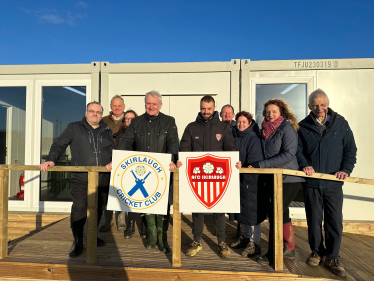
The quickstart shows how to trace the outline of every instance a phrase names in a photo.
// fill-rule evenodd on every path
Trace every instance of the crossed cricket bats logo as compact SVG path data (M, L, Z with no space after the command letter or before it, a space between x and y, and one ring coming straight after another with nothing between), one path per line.
M133 175L135 179L136 184L135 185L128 193L129 196L131 196L138 190L140 190L145 199L146 198L149 197L148 193L145 188L144 185L145 181L147 178L151 173L150 170L147 175L142 179L137 178L132 169L131 172Z

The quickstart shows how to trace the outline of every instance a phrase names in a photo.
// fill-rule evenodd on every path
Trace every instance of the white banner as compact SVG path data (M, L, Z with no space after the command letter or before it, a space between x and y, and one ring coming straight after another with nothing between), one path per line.
M228 152L179 152L179 159L183 164L179 171L179 200L180 212L205 213L240 213L240 187L239 170L234 166L239 160L239 152L232 151Z
M168 202L170 179L169 165L171 161L171 154L142 152L117 150L113 150L112 164L112 168L107 208L108 210L156 214L166 215Z

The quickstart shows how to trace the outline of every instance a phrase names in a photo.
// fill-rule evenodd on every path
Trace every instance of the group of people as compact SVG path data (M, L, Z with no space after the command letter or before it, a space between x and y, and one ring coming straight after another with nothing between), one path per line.
M342 233L342 212L343 194L341 181L331 181L309 178L315 172L333 174L339 179L346 179L355 167L357 150L352 132L346 120L330 108L328 97L324 91L317 89L309 95L308 107L312 112L298 124L291 107L283 99L270 99L264 105L261 129L249 112L244 111L234 114L234 108L230 105L223 106L219 115L213 97L208 95L203 97L200 102L200 110L195 120L186 127L182 137L179 141L175 119L160 112L162 105L162 97L157 91L151 91L145 94L145 113L139 116L132 110L126 111L123 98L119 96L112 97L110 114L102 119L103 107L97 102L88 103L85 116L81 121L70 123L60 136L54 142L45 163L40 164L41 170L46 171L49 166L53 166L69 144L72 156L72 165L81 166L105 166L109 172L112 168L111 159L112 149L165 153L172 154L169 170L181 167L184 163L178 160L178 151L239 151L239 160L235 168L283 168L305 171L306 177L283 176L283 218L284 258L295 259L295 237L289 211L289 206L303 184L305 208L308 226L308 237L311 253L306 262L311 266L317 266L322 262L336 274L342 276L346 275L339 256ZM266 265L272 264L274 244L273 207L273 177L268 175L242 173L240 177L240 214L229 214L230 220L238 220L238 240L231 244L231 248L242 249L242 256L251 257L261 254L260 240L261 234L261 223L268 218L270 226L267 253L256 260L260 263ZM87 173L72 173L71 184L73 199L71 218L71 224L74 240L69 256L74 257L80 255L83 248L83 229L87 216ZM165 215L142 214L141 238L150 237L146 248L151 249L158 245L160 251L165 252L171 251L166 240L170 214ZM104 210L105 222L99 231L106 231L110 229L113 211L105 211L109 186L109 173L99 173L98 224ZM224 213L213 213L213 220L218 243L218 251L221 258L229 259L231 254L226 242L226 221ZM204 213L193 213L193 241L186 252L186 256L194 256L202 249L201 240L204 227ZM128 221L124 212L117 212L117 230L125 232L125 238L131 238L134 231L134 213L128 213ZM97 237L97 246L103 246L105 242ZM325 238L322 234L322 220L324 220Z

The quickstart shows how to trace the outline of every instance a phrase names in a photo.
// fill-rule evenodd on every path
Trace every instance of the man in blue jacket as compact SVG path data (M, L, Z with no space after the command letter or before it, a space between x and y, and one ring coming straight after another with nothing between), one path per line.
M320 89L316 89L309 97L309 102L308 106L311 111L307 117L299 123L300 127L299 132L299 143L297 155L299 165L307 175L311 176L314 172L330 174L334 174L339 179L344 180L349 176L353 169L356 162L356 158L357 150L352 130L350 128L347 121L340 115L329 108L329 101L325 92ZM342 220L343 190L342 191L343 182L307 178L304 187L304 197L308 229L308 239L312 252L306 263L312 266L318 266L320 262L324 262L325 266L329 267L332 272L340 276L346 276L345 270L341 263L339 255L343 229ZM322 221L324 218L325 244L322 234Z

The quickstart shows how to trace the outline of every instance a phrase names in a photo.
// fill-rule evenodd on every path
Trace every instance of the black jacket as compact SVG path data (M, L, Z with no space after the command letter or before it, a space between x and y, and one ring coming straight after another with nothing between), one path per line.
M316 125L312 112L304 119L299 123L300 127L298 132L299 138L297 157L298 162L301 168L308 166L312 166L317 173L334 174L339 171L343 171L349 174L351 173L356 162L356 158L357 150L352 130L350 128L347 121L340 115L329 108L328 113L331 117L329 123L323 136L322 136ZM343 182L314 179L306 177L306 186L316 188L324 188L334 186L342 186Z
M109 127L105 122L101 121L99 125L100 129L97 142L97 148L95 147L95 143L91 127L87 122L85 117L80 121L69 123L65 129L57 139L53 143L46 159L46 161L52 161L56 163L60 156L64 152L69 144L72 156L71 163L72 166L104 166L111 162L113 142L112 132ZM74 179L88 181L88 173L78 172L71 174L71 178ZM108 178L109 180L109 173L100 173L100 180Z
M175 119L160 112L157 116L151 116L146 113L133 119L122 137L117 149L120 150L141 151L145 152L168 153L172 154L172 161L176 162L178 151L178 134Z
M235 215L238 222L249 225L256 225L266 219L268 206L269 202L269 198L263 184L263 176L256 174L248 174L242 173L240 176L240 214ZM258 162L264 159L261 146L261 138L259 134L259 128L256 122L253 120L251 125L245 130L240 132L236 127L232 129L236 145L239 150L239 157L243 167L247 167L251 164Z
M219 120L219 116L217 111L215 111L213 117L206 122L203 118L199 112L195 122L188 124L185 130L180 143L180 151L238 151L231 131L229 127L226 123Z

